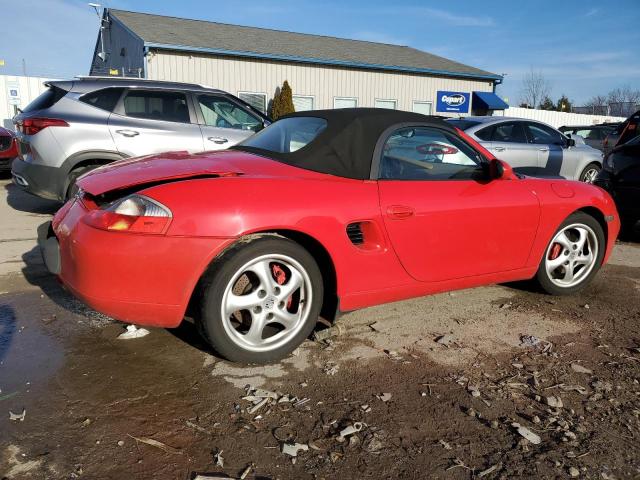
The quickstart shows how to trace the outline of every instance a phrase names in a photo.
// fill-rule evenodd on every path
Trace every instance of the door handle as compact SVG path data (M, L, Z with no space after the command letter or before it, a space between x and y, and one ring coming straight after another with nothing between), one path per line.
M549 148L545 147L541 147L543 148L540 148L537 150L545 152L549 151Z
M219 137L207 137L208 140L213 142L217 144L223 144L228 142L228 140L227 138Z
M501 151L500 152L505 150L505 147L493 147L493 150L497 151Z
M140 134L139 133L139 132L132 130L116 130L116 134L117 133L126 137L134 137Z
M400 205L392 205L387 208L387 212L388 216L397 219L403 219L408 218L414 215L414 209L408 206Z

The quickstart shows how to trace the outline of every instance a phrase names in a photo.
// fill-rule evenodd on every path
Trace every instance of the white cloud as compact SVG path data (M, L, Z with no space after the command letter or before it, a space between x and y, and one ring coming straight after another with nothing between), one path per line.
M586 17L590 17L596 15L601 10L598 8L591 8L591 9L587 11L584 15Z

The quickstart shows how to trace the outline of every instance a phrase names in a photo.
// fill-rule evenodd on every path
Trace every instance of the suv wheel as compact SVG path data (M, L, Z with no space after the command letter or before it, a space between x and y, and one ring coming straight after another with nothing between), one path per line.
M78 191L78 188L76 184L76 180L81 176L89 171L99 167L101 165L90 165L86 166L80 167L71 171L68 177L68 186L65 195L64 200L65 202L69 200L75 196Z

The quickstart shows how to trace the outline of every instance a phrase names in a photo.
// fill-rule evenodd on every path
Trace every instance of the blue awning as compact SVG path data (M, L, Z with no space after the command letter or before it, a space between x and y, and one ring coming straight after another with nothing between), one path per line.
M509 105L494 93L490 92L473 92L473 102L472 104L474 109L491 110L504 110L509 108Z

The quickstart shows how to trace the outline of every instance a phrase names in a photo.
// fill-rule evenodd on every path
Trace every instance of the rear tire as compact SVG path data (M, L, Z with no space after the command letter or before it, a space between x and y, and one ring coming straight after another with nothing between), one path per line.
M601 170L601 166L596 163L592 163L587 165L584 169L580 175L579 180L583 182L592 184L598 174Z
M321 272L312 256L302 246L288 239L274 235L263 235L238 242L213 263L202 284L199 325L204 337L220 355L231 361L245 363L266 363L279 360L285 357L301 344L311 333L319 317L323 296L323 284Z
M544 291L553 295L567 295L575 293L586 287L591 281L601 266L606 247L604 231L598 221L587 213L578 212L571 215L565 220L554 234L546 249L535 278L537 282Z
M68 177L68 184L64 200L65 202L69 200L74 197L77 193L79 189L76 183L77 179L84 174L90 171L99 167L101 165L89 165L87 166L80 167L71 171Z

